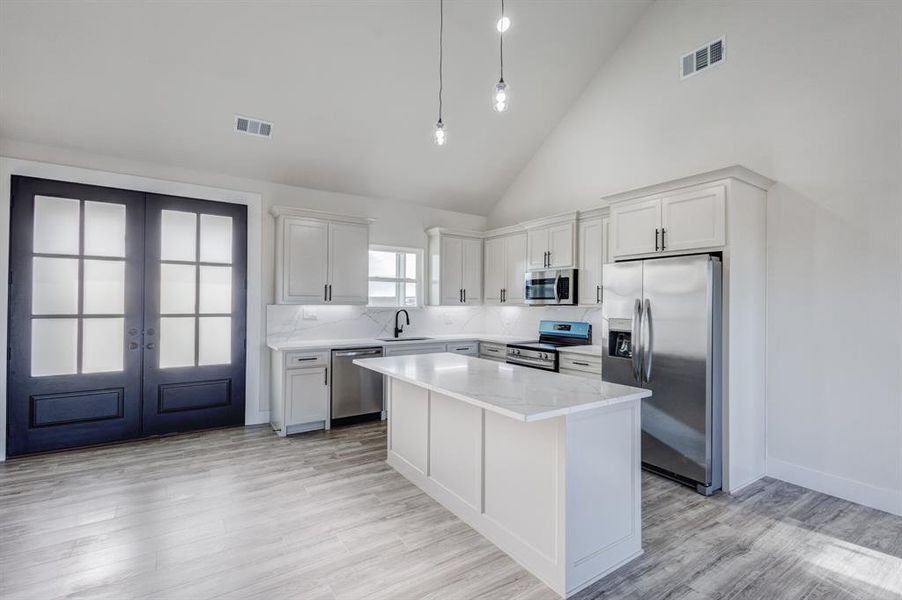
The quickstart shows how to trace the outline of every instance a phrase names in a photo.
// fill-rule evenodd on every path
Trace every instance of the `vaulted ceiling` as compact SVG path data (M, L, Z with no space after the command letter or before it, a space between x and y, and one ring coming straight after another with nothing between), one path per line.
M637 21L651 0L506 0L506 12L514 23L505 37L505 78L511 86L511 110L501 115L492 112L490 92L498 77L497 1L445 1L444 117L449 144L437 149L430 140L437 113L439 0L180 2L1 1L0 6L0 137L66 147L138 160L356 194L403 199L427 205L486 215L595 73ZM232 133L236 112L273 121L271 141Z

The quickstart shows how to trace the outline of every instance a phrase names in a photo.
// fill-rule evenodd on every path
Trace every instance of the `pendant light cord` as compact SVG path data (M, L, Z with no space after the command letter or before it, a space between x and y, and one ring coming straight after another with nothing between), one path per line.
M500 81L504 82L503 75L503 69L504 65L503 58L503 39L504 35L503 30L500 34ZM501 0L501 18L503 23L504 15L504 0Z
M439 109L438 122L442 123L442 102L443 80L443 0L440 0L440 47L439 76L439 92L438 96L439 104Z

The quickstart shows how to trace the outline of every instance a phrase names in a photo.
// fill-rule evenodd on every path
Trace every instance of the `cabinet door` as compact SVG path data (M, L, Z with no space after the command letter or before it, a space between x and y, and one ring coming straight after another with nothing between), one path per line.
M463 238L444 236L441 238L440 259L440 270L439 268L441 305L456 305L462 303L462 284L461 280L463 265Z
M546 268L546 254L549 248L549 228L536 228L528 230L528 270L540 270Z
M285 378L286 420L284 427L319 421L325 421L328 415L329 389L327 383L327 370L324 366L320 368L289 369L285 371Z
M604 258L604 240L603 231L604 225L601 219L579 222L579 231L578 300L579 304L592 305L600 302L601 271Z
M666 197L661 200L662 210L662 225L664 232L662 236L663 250L668 251L686 250L721 246L725 245L725 193L723 185Z
M331 286L329 301L334 304L354 304L365 305L368 301L368 253L369 249L368 226L359 224L329 223L329 282Z
M525 274L527 270L527 234L523 232L506 237L506 264L505 303L523 303L525 299Z
M660 231L661 225L661 217L660 200L654 199L613 206L611 210L614 250L613 257L619 257L657 252L660 248L656 242L656 230Z
M554 268L566 268L573 267L575 263L575 223L567 223L560 225L555 225L548 228L548 248L550 252L550 266Z
M505 287L506 282L505 261L506 238L500 237L485 240L485 269L484 292L485 302L494 304L501 302L502 296L501 290Z
M482 304L483 258L483 239L474 239L466 238L462 240L462 269L461 286L465 290L464 295L464 300L466 304Z
M276 251L281 253L282 281L280 299L282 303L313 304L321 304L325 302L328 279L328 223L319 221L290 218L284 218L281 248Z

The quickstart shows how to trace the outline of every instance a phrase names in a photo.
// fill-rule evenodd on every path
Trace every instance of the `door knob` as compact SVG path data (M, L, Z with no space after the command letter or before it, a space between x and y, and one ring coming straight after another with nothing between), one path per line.
M155 344L151 342L146 345L146 349L151 350L155 348Z
M138 334L138 329L136 328L131 328L127 331L130 336L134 336Z
M130 342L129 345L129 349L132 350L136 349L138 346L139 345L135 342Z

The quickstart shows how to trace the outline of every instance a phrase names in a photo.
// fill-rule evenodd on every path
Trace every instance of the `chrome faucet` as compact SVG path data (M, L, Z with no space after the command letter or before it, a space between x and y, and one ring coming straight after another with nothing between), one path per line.
M410 320L408 312L404 309L401 309L396 312L395 316L394 337L398 338L400 334L403 330L403 326L399 326L398 319L399 315L403 312L405 315L407 325L410 325Z

